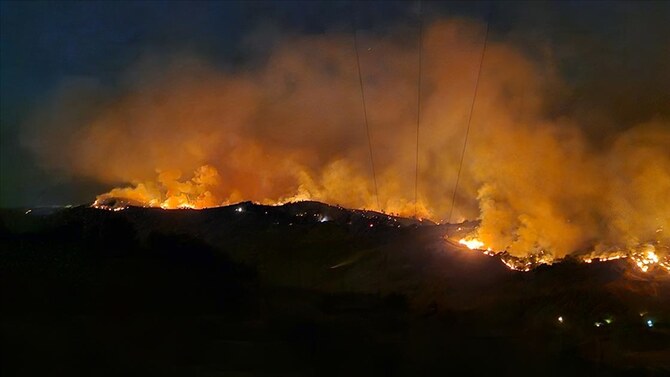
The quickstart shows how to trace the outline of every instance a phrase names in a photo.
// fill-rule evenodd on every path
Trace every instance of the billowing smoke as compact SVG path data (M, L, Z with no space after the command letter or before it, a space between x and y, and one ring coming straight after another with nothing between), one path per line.
M417 94L417 46L401 38L378 38L361 32L359 42L380 208L375 197L352 35L291 36L276 45L263 63L247 70L223 71L195 58L148 59L128 73L127 80L112 91L83 80L66 82L49 105L39 111L24 137L44 166L56 172L96 180L117 187L100 198L117 197L146 205L170 207L187 206L208 207L244 200L270 203L308 198L349 207L374 209L414 216L414 188ZM513 45L493 39L487 47L452 221L481 218L478 236L486 245L518 257L541 252L558 258L574 252L606 252L670 243L670 122L660 115L636 124L612 126L595 142L592 130L604 127L570 114L557 114L554 96L568 90L550 58L532 60ZM417 215L445 221L450 208L484 36L484 25L463 20L434 21L425 31Z

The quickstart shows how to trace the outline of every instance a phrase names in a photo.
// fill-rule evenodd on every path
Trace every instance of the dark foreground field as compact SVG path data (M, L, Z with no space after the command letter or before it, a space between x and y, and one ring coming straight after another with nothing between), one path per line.
M266 208L248 203L203 211L132 208L117 212L81 207L66 209L3 210L0 231L1 376L10 376L462 376L662 376L670 374L670 281L665 275L637 273L625 260L588 264L567 262L524 273L509 270L496 258L460 249L443 239L446 233L457 233L457 228L307 202ZM461 224L462 233L473 225Z

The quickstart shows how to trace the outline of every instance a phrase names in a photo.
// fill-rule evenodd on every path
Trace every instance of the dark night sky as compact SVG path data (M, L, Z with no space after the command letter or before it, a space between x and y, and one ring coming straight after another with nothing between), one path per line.
M192 54L203 57L222 69L231 71L258 62L277 36L286 33L319 34L351 30L352 4L348 2L25 2L2 1L0 5L1 17L0 50L1 84L0 203L2 207L77 203L91 200L95 194L110 189L95 183L52 175L42 170L20 141L21 129L36 107L45 102L63 80L78 78L91 79L113 91L124 72L147 55ZM532 54L540 54L549 49L559 64L558 68L573 90L554 104L556 113L602 112L623 124L656 116L669 117L670 59L670 2L627 3L623 2L534 2L478 3L469 2L424 2L425 22L440 17L461 16L482 19L491 11L491 38L511 40ZM360 27L381 35L403 27L416 27L416 2L356 2L357 22Z

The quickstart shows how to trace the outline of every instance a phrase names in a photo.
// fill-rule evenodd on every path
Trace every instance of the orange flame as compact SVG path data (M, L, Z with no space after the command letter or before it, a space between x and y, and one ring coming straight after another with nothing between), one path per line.
M670 259L667 255L666 249L666 256L660 257L656 252L656 248L652 245L647 244L640 248L627 251L615 251L600 253L597 257L595 252L587 255L580 256L579 260L585 263L591 263L595 260L602 262L626 258L629 258L638 269L643 272L647 272L653 269L657 269L661 271L670 272ZM478 239L473 237L465 237L457 242L471 250L477 250L489 255L500 255L503 263L511 269L521 271L529 271L533 268L541 264L552 264L560 260L544 253L524 258L511 257L502 253L495 253L490 247L486 247L484 243Z

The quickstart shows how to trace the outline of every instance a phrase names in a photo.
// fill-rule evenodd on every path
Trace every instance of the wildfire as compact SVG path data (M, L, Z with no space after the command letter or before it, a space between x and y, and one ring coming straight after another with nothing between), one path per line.
M477 239L464 239L466 238L459 240L459 244L465 245L468 249L473 250L479 250L483 249L484 245L485 244L481 241Z
M601 262L615 260L625 258L627 258L627 255L621 254L613 254L615 255L610 255L598 257L597 258L583 257L582 261L586 263L591 263L596 259Z
M632 264L645 273L656 267L670 273L670 258L666 257L660 257L656 252L656 248L650 244L646 244L639 248L627 252L621 251L613 251L602 253L592 253L578 258L581 262L588 263L592 263L596 261L602 262L627 258L631 260ZM459 240L458 243L472 250L482 251L485 255L494 255L499 256L502 262L509 268L514 270L527 272L542 264L552 264L558 260L543 251L538 252L525 257L517 257L510 255L506 252L494 252L491 247L486 247L485 243L478 239L473 237L467 237Z
M670 261L667 257L661 258L656 252L656 248L652 245L646 244L641 250L637 250L632 253L631 258L635 264L641 271L645 272L649 271L652 267L659 267L668 272L670 272Z
M239 200L240 193L235 190L224 191L225 186L216 168L204 164L194 172L191 178L182 178L181 172L177 170L159 171L157 181L137 182L132 186L114 189L107 193L98 196L92 207L113 211L121 211L131 206L160 208L165 209L200 209L227 205ZM589 264L595 260L604 261L627 258L640 270L645 273L654 270L663 270L670 273L670 260L667 246L661 245L662 228L657 228L655 233L658 240L653 243L644 243L636 247L626 249L597 251L587 254L569 255ZM551 250L530 250L526 255L520 256L518 251L513 253L505 248L501 250L495 250L473 235L468 235L457 242L471 250L478 250L489 256L498 256L505 265L514 270L528 271L542 264L551 264L559 260ZM258 198L255 202L266 205L281 205L287 202L316 199L331 202L329 194L321 187L307 180L295 195L278 199ZM414 207L399 202L385 206L387 211L405 214ZM340 182L340 175L336 174L325 181ZM424 207L421 212L429 216L430 212ZM338 172L342 167L336 164L333 171ZM349 196L350 192L342 191L343 197ZM326 217L320 221L329 221ZM328 187L336 187L329 184Z

